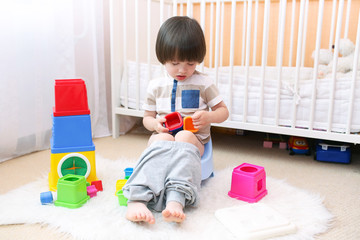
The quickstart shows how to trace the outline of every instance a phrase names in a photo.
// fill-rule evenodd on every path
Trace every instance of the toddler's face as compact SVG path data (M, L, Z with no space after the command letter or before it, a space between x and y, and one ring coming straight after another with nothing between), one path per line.
M179 81L183 81L187 79L192 76L196 69L198 62L194 62L184 61L183 62L179 61L169 61L164 64L166 70L171 77Z

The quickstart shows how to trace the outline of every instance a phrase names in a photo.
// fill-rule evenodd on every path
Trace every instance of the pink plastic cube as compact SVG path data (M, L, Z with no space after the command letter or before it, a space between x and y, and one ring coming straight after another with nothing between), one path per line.
M91 197L91 198L96 196L97 194L97 190L95 186L96 185L89 185L91 186L87 186L87 195Z
M267 194L266 185L266 176L265 171L263 167L250 164L244 163L239 166L233 169L232 178L231 189L228 194L230 197L234 198L251 203L257 202L263 198Z
M269 141L264 141L263 143L263 147L266 148L272 148L273 144L273 142Z
M287 147L287 143L285 142L280 142L279 145L279 149L286 149Z

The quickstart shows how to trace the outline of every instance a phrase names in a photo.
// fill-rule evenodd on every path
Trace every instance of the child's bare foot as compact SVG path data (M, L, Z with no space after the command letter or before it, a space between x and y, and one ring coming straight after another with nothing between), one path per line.
M153 215L149 209L148 209L144 203L138 202L132 202L128 204L126 216L127 219L134 222L146 222L150 224L154 224L155 223L155 219Z
M183 207L180 203L173 201L167 203L166 208L162 213L164 220L168 222L177 222L179 223L184 221L186 217L186 216L183 211Z

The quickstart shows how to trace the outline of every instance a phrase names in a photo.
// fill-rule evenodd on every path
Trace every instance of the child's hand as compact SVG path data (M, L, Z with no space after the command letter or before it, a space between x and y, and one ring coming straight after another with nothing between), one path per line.
M194 113L192 117L194 128L200 129L211 124L211 122L208 115L209 112L207 111L198 111Z
M157 118L156 121L154 128L154 130L158 133L168 133L169 131L169 129L165 128L163 124L167 121L166 120L165 118Z

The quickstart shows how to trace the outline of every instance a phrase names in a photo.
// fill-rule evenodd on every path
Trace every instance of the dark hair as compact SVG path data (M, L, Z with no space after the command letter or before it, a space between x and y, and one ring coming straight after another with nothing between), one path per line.
M176 16L171 18L170 18L163 23L158 33L156 43L156 54L159 61L164 64L169 61L175 60L182 61L196 61L200 63L202 62L205 56L206 52L206 46L204 34L198 22L194 19L184 16Z

